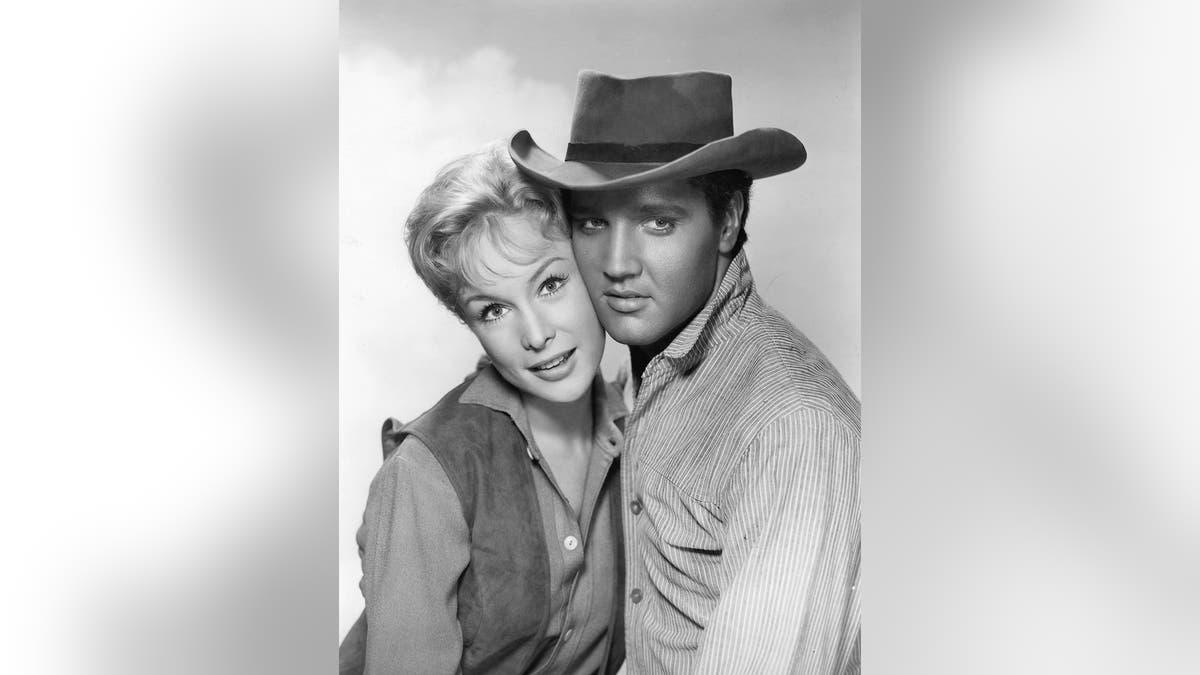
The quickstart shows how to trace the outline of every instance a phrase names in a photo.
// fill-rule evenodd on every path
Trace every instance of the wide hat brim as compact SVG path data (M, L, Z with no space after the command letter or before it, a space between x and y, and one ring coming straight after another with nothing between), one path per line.
M563 161L543 150L526 130L519 131L510 140L510 155L519 168L541 183L563 189L582 191L632 188L650 183L688 178L722 170L743 170L756 180L788 172L802 165L806 159L806 151L800 140L784 130L773 128L759 128L710 142L695 150L668 162L637 163L577 161Z

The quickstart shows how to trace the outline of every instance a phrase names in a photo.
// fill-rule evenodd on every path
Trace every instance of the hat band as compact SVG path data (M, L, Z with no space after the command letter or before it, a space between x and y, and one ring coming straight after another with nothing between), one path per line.
M688 143L655 143L631 145L616 143L569 143L565 157L566 161L576 161L610 163L644 163L672 161L704 146L704 144Z

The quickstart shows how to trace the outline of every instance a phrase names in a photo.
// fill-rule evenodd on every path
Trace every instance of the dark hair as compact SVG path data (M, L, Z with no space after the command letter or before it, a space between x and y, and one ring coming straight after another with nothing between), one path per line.
M753 180L749 174L740 170L723 170L689 178L686 182L703 192L714 222L720 220L735 194L741 192L743 196L743 205L739 233L732 254L736 256L747 239L746 224L750 206L750 193Z

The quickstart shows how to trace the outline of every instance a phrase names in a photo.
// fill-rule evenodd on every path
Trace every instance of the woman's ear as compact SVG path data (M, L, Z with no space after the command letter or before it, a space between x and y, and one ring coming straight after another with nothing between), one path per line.
M743 193L739 190L734 193L721 217L718 247L720 254L731 255L736 246L742 227L742 214L745 208Z

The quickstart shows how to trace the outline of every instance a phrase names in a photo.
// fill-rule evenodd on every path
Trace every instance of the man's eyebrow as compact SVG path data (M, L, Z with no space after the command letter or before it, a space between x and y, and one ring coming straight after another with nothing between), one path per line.
M668 202L646 202L638 205L637 210L640 216L659 215L665 215L677 217L685 217L691 214L688 210L676 204Z

